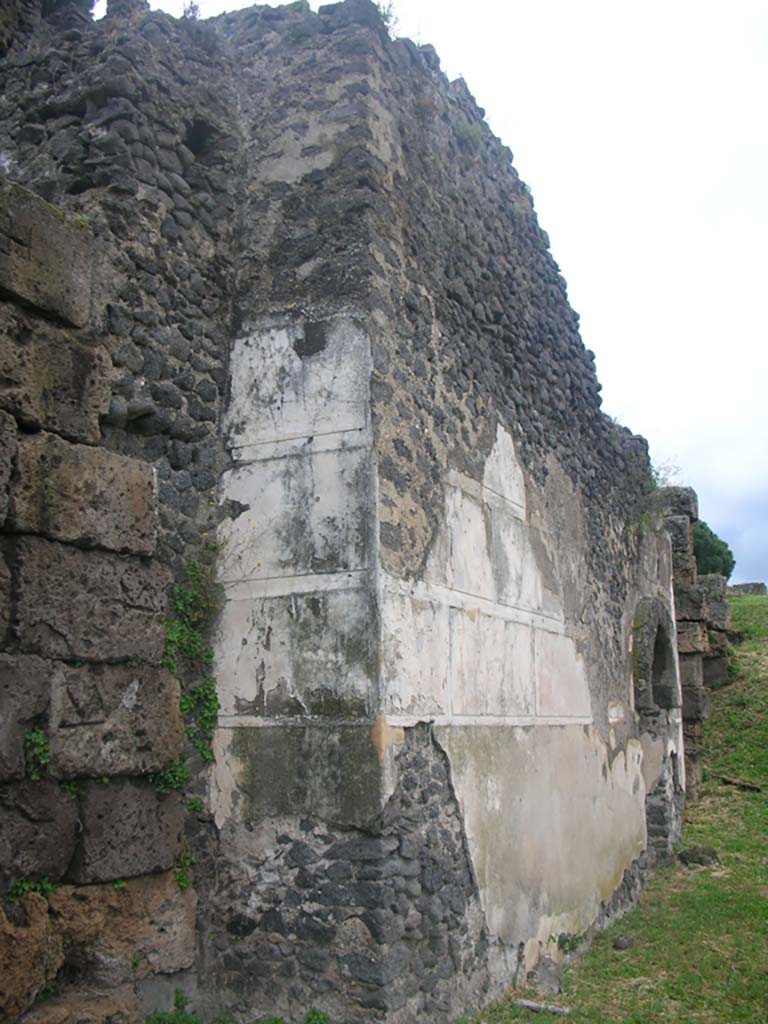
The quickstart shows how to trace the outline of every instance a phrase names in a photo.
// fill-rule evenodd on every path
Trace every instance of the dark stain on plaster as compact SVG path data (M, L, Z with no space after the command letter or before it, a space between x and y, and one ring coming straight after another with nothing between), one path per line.
M293 347L298 356L303 359L316 355L326 348L328 339L327 334L327 323L323 321L307 321L304 326L303 336L293 341Z
M366 721L358 725L342 724L327 725L310 723L237 729L233 731L233 751L242 764L241 790L243 797L241 812L244 820L254 820L273 815L295 815L309 813L343 825L365 825L373 820L379 811L380 778L377 754L372 741L370 723Z

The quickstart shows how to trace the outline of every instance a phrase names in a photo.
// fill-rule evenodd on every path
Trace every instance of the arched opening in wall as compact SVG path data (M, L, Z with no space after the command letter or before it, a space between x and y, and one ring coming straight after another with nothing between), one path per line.
M659 625L656 631L654 642L651 676L651 692L654 705L662 709L668 709L678 706L680 702L677 698L677 678L675 670L675 660L674 651L667 631L663 625Z
M645 598L638 604L633 625L633 674L635 710L642 715L654 717L658 712L678 707L681 703L675 650L671 638L675 634L671 613L659 598Z

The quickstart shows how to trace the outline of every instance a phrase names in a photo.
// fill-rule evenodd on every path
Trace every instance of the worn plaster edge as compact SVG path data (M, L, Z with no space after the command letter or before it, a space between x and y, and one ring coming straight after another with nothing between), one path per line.
M676 694L679 701L678 707L670 710L670 719L677 727L674 743L675 751L668 750L667 757L671 751L678 755L678 762L677 769L679 777L679 783L683 792L686 793L685 747L684 738L684 725L682 713L682 681L679 658L676 607L674 592L674 571L670 576L668 592L668 607L672 624L670 640L676 677ZM670 560L672 563L672 548L670 536L666 531L662 530L663 543L668 547Z

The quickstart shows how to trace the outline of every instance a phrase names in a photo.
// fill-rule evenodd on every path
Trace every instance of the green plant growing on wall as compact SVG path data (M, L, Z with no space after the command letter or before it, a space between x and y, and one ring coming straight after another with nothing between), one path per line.
M305 1017L304 1024L331 1024L331 1020L327 1013L314 1009L310 1009Z
M192 869L196 861L196 857L186 845L177 862L175 872L175 878L179 888L183 891L187 889L192 883Z
M172 762L166 769L150 775L149 779L160 795L166 795L172 791L184 788L191 778L191 772L185 758L181 757L176 761Z
M210 763L213 759L211 746L220 706L216 690L216 681L211 672L213 650L208 638L213 619L219 608L219 594L215 579L215 560L219 549L217 545L206 542L198 558L190 560L186 570L186 582L175 587L173 592L171 614L165 624L166 639L162 664L178 677L182 689L180 706L186 725L187 738L204 763ZM161 794L182 788L187 784L191 776L186 756L150 778Z
M49 881L47 877L44 876L37 881L21 880L16 882L6 894L4 899L9 902L15 901L30 893L36 893L46 898L57 892L60 887L59 883Z
M84 794L85 790L83 786L74 780L66 780L59 783L60 787L72 800L76 800Z
M27 777L33 781L38 781L48 772L48 768L51 758L49 742L46 732L40 728L32 728L26 734L24 740L24 748L26 772Z

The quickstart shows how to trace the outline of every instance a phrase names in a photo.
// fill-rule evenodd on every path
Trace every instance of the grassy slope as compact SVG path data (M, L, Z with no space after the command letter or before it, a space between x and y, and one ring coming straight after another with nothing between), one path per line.
M719 852L721 867L689 869L680 865L658 872L636 910L596 937L592 950L567 970L563 995L543 1001L572 1008L568 1017L532 1013L503 1003L480 1014L472 1024L507 1024L514 1021L649 1024L659 1021L672 1024L768 1024L768 597L741 597L732 600L734 626L746 636L735 652L733 684L713 694L713 713L707 727L708 773L700 801L687 808L684 845L711 845ZM763 785L762 793L748 792L722 785L712 775L717 772ZM615 951L611 944L617 935L633 935L636 944L628 951Z

